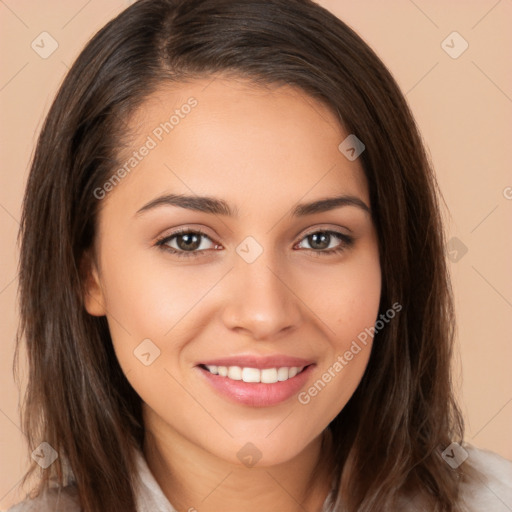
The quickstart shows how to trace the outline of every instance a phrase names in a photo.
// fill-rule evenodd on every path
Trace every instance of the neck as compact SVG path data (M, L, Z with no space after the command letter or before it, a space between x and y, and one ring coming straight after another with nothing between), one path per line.
M300 453L291 460L277 465L264 467L247 467L230 463L213 455L175 433L171 436L167 430L165 437L156 429L146 432L143 451L147 464L165 495L176 510L210 512L221 510L225 512L253 512L264 510L270 512L321 512L323 504L331 488L332 467L329 456L331 441L330 431L326 431L315 439Z

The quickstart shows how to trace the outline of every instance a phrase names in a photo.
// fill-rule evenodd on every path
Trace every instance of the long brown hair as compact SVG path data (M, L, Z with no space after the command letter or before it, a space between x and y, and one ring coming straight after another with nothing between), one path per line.
M84 511L135 512L133 447L141 449L144 437L140 398L129 384L116 359L105 317L89 316L84 308L81 260L94 241L99 203L94 193L115 171L130 116L160 84L222 73L249 78L256 83L292 84L330 107L348 133L356 134L366 147L360 158L368 183L372 210L379 240L382 277L381 314L398 302L404 307L395 320L376 334L370 359L361 383L348 403L329 426L333 436L333 456L337 466L336 511L365 512L395 509L399 496L421 494L429 510L456 511L465 464L455 472L439 457L442 449L463 438L463 421L453 396L450 377L454 316L445 256L436 182L413 117L394 79L376 55L353 30L322 7L308 0L139 0L102 28L85 47L68 73L46 119L36 147L24 199L21 231L20 286L21 323L18 335L17 356L22 338L26 343L30 373L22 419L31 450L46 440L60 456L42 475L39 492L54 478L63 486L72 470Z

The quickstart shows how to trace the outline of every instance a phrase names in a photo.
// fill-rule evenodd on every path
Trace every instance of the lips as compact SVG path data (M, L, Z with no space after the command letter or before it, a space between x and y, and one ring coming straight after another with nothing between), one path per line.
M315 365L313 361L300 358L282 355L266 356L248 356L235 356L205 361L197 366L201 375L212 388L225 398L233 402L254 407L266 407L278 404L290 398L304 386Z

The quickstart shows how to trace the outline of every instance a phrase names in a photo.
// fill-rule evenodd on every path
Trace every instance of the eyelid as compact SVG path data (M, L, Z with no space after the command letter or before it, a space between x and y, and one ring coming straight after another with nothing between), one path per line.
M297 237L300 237L299 242L303 238L318 232L334 232L339 233L343 235L352 237L352 235L346 234L339 230L345 229L351 233L353 231L349 228L344 226L318 225L320 226L315 226L304 231L300 233Z

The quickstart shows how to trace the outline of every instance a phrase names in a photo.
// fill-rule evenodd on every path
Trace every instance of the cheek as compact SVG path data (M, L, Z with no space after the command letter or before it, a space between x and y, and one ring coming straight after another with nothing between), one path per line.
M208 301L204 299L208 291L218 279L212 272L193 270L192 266L187 269L155 262L139 261L133 256L123 261L104 261L104 268L107 314L113 345L117 359L126 377L141 398L157 411L164 413L172 403L171 410L186 410L190 408L190 397L178 385L183 379L176 371L188 342L195 337L204 321L204 308Z
M356 389L367 366L371 351L374 329L378 315L381 293L381 273L377 249L361 253L361 257L341 269L339 273L331 273L328 279L322 279L324 292L318 295L312 309L319 312L325 326L324 333L330 345L317 369L311 383L298 396L298 401L307 413L304 416L306 424L311 423L310 428L314 428L317 422L328 424L344 407Z
M113 340L126 338L129 332L133 342L142 337L161 339L178 325L185 316L196 306L219 278L213 270L195 270L192 266L179 268L175 263L167 263L161 258L147 258L133 254L123 260L106 258L103 263L104 285L108 314L111 318Z
M344 277L343 281L334 283L333 287L337 285L338 308L330 307L333 329L336 333L330 338L339 351L346 350L351 341L366 332L368 328L374 326L378 313L381 296L381 277L379 265L365 266L359 270L355 269L353 273ZM334 299L331 304L335 303Z
M381 272L377 247L373 244L366 249L356 254L345 264L340 264L339 271L325 270L324 274L317 274L317 283L321 286L311 298L315 301L311 308L317 311L326 326L325 331L331 345L336 351L345 351L350 345L352 340L368 328L374 326L378 313L381 296Z

